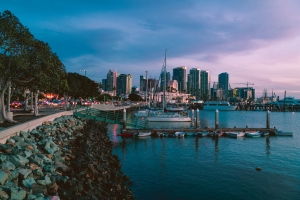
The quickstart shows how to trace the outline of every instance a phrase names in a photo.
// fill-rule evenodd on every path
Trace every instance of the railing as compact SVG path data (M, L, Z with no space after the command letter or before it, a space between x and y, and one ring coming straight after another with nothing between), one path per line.
M90 119L113 124L118 124L123 125L123 112L122 110L116 111L105 111L93 108L87 108L87 109L79 111L78 110L74 110L74 116ZM147 127L147 123L146 119L142 118L135 117L129 114L130 115L126 115L126 127L135 128L145 128Z

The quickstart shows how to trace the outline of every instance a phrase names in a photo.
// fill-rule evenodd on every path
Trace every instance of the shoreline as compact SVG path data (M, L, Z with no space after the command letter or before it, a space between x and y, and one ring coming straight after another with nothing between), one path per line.
M112 155L112 144L107 134L106 124L90 120L81 119L71 116L63 116L57 118L53 121L47 121L29 132L20 131L19 135L10 137L5 144L0 144L0 158L2 162L0 174L0 198L7 199L42 199L56 196L62 199L134 199L132 192L128 187L131 183L128 176L124 175L121 169L121 164L117 156Z

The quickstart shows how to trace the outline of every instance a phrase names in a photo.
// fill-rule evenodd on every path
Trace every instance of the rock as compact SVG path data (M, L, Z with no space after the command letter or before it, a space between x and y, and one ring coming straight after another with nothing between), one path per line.
M10 172L8 180L12 181L18 179L19 175L19 168L16 168L16 169Z
M10 199L17 200L23 200L26 196L26 191L20 188L11 188L11 194Z
M28 132L20 131L19 135L24 138L28 138L29 137L29 133Z
M19 142L24 142L25 141L24 138L23 138L19 136L12 136L11 138L16 141Z
M29 161L27 158L19 155L15 155L13 156L9 156L9 161L13 163L16 167L25 166Z
M47 172L54 172L55 171L55 167L52 165L45 165L43 168L44 171Z
M1 170L4 171L11 171L15 169L16 168L14 164L8 161L6 161L2 163L1 166Z
M48 195L56 195L58 189L58 185L55 183L47 185L47 191Z
M28 145L28 143L24 141L18 141L14 144L16 145L18 149L20 149L24 150Z
M29 163L33 163L41 167L43 167L44 163L43 159L39 158L38 156L34 155L35 156L31 156L31 157L27 159L31 162Z
M0 171L0 184L3 185L4 185L9 176L9 174L3 171Z
M27 196L27 200L36 200L37 199L36 195L30 194Z
M68 166L67 166L61 162L57 161L56 160L54 164L56 168L56 169L60 169L64 172L66 172L68 170Z
M32 170L30 169L25 169L23 168L19 170L19 173L25 180L29 175L30 174L32 173Z
M0 144L0 151L7 153L10 153L12 151L13 147L7 144Z
M40 185L35 183L35 184L32 185L32 193L33 195L42 194L45 196L47 195L47 187L44 185Z
M22 183L26 188L31 189L33 184L37 183L36 182L33 178L27 178L23 180Z
M9 195L4 191L0 188L0 199L9 199Z

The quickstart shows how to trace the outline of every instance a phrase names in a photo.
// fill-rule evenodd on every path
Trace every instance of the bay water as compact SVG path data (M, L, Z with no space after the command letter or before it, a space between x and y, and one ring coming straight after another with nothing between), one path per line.
M236 139L225 137L215 139L208 137L201 138L190 136L183 138L160 138L156 137L136 138L123 138L116 135L122 130L120 126L113 124L108 125L108 133L114 144L113 151L119 158L122 164L122 171L129 176L132 182L130 188L133 192L136 199L206 199L293 199L300 199L300 132L300 112L270 112L270 126L279 129L293 132L293 136L275 136L256 138L246 138ZM265 128L267 112L262 111L219 111L219 128L246 127ZM200 111L200 127L213 127L215 123L215 111ZM257 167L261 167L262 171L256 171Z

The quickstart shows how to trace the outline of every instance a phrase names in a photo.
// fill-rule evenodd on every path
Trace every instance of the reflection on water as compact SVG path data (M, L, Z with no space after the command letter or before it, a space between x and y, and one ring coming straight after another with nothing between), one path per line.
M148 122L148 128L154 128L152 129L159 128L190 128L191 126L191 122Z
M300 159L298 155L300 150L300 126L299 122L300 112L294 114L277 112L271 114L271 127L276 127L285 131L294 131L294 137L278 137L274 136L255 138L243 138L232 139L224 137L218 138L200 137L202 138L192 137L180 138L170 137L160 138L156 137L142 138L127 138L116 137L115 129L112 125L109 134L113 141L117 138L118 144L114 145L113 153L119 156L124 174L128 175L134 184L131 187L136 199L238 199L250 200L255 199L299 199L300 190L299 165ZM250 127L265 127L266 113L253 111L242 113L238 111L220 112L219 116L220 127L224 126L231 127L245 127L246 123ZM214 126L214 112L201 112L201 126ZM260 173L255 170L258 165L263 169ZM271 155L271 139L274 147ZM216 190L218 184L218 192L210 192ZM276 190L273 188L281 188Z
M200 138L196 137L195 142L195 150L196 154L198 154L199 144L199 139Z
M215 141L215 146L214 144L215 152L215 161L219 160L218 159L218 155L219 151L218 145L219 139L217 138L213 138Z
M266 154L270 154L270 140L268 135L266 138Z

